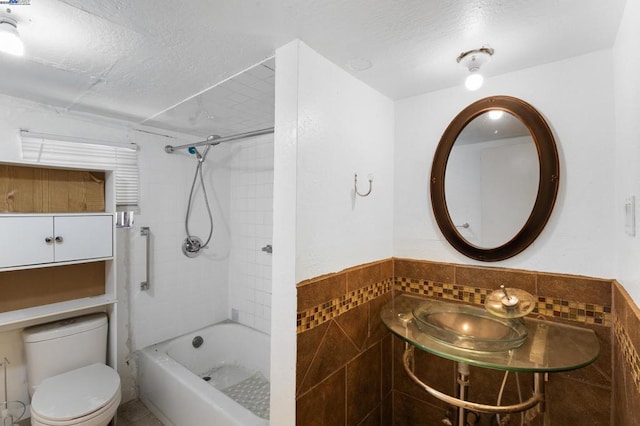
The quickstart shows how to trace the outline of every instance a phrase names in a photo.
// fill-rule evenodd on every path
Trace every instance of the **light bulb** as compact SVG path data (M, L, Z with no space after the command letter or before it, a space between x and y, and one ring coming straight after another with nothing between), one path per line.
M499 110L490 110L488 113L489 118L493 120L498 120L503 116L504 112L505 111Z
M20 38L15 24L5 19L5 20L0 21L0 51L17 56L24 56L24 44Z
M478 72L471 72L467 77L465 81L465 86L468 90L473 91L478 90L483 84L483 76Z

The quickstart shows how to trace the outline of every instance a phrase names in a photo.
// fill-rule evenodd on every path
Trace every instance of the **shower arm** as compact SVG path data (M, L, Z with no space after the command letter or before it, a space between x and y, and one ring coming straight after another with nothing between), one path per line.
M181 145L178 146L166 145L164 149L166 153L172 153L177 150L192 147L197 147L205 145L209 145L214 146L226 142L274 133L274 127L271 127L258 130L231 135L223 137L215 136L214 135L210 136L206 140L194 143Z

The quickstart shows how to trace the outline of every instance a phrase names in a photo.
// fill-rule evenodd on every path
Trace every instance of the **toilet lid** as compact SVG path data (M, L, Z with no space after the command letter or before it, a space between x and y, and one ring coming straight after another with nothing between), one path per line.
M44 380L36 389L31 402L31 409L42 417L57 420L69 420L87 415L99 409L117 396L120 390L120 379L117 373L111 368L103 364L92 364L92 365L73 370Z

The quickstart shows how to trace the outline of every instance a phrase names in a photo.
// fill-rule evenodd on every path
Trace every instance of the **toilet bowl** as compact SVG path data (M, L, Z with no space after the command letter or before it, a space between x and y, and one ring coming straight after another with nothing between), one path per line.
M35 426L69 426L73 425L104 426L113 418L120 402L121 397L119 376L114 370L103 364L98 363L45 379L38 387L32 398L31 405L31 424Z
M31 424L35 426L107 426L115 414L121 399L120 378L116 371L105 364L108 325L106 315L103 313L74 318L25 329L23 333L27 363L27 374L31 399Z

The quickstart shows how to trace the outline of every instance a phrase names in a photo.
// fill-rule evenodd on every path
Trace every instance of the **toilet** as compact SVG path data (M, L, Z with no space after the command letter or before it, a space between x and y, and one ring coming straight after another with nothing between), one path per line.
M120 379L117 373L106 364L108 322L106 314L97 313L27 328L23 332L23 339L25 347L29 393L31 397L31 424L35 426L69 426L73 425L106 426L115 415L121 399Z

